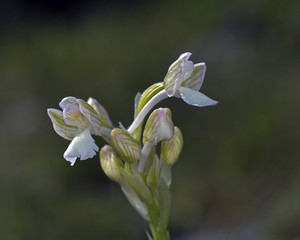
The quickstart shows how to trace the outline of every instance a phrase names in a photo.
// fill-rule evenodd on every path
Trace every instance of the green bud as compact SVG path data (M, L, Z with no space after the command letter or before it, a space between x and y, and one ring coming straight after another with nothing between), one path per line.
M156 154L155 157L153 161L152 165L148 173L147 180L146 178L148 186L156 188L159 186L160 174L160 165L159 160Z
M138 142L125 130L116 128L111 131L111 138L113 145L114 148L118 154L123 160L127 162L132 163L140 159L140 150Z
M107 145L105 145L100 151L100 163L102 168L104 172L110 179L114 181L119 182L123 177L121 170L124 166L123 162L122 161L118 156L111 146Z
M161 141L171 139L174 133L174 126L172 120L171 112L170 109L166 108L160 108L155 110L154 110L149 117L144 130L143 137L143 143L149 142L155 145Z
M161 158L164 162L165 164L169 165L173 165L178 159L183 146L183 137L181 132L179 128L177 127L174 128L174 133L173 137L169 140L165 141L162 142L161 149Z

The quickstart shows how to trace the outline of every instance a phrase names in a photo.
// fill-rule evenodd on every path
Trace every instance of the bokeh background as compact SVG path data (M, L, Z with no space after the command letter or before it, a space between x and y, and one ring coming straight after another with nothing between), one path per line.
M189 106L179 99L164 100L159 106L170 107L173 113L173 121L184 132L185 144L180 160L173 168L173 194L172 213L169 228L172 239L179 240L243 239L268 240L300 240L300 110L300 21L299 17L300 1L255 0L249 1L194 0L176 1L163 1L23 0L11 0L0 2L0 98L1 148L0 187L0 240L103 239L146 239L144 230L147 226L122 195L118 185L108 180L101 170L98 158L86 161L78 161L73 168L63 159L62 155L69 143L55 134L46 112L49 107L58 108L59 101L66 96L74 96L85 99L92 96L99 100L108 110L114 123L129 126L133 117L133 100L136 93L145 89L151 84L163 80L169 66L183 52L190 51L194 62L205 61L208 67L202 91L210 97L221 102L217 106L198 109ZM104 142L97 138L97 143L100 147Z

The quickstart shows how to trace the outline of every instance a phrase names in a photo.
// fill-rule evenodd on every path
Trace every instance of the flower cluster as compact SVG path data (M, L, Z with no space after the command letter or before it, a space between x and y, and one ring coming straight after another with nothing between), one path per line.
M218 104L213 100L199 92L205 75L206 67L204 63L193 64L189 59L192 53L184 53L171 65L163 81L154 84L147 89L142 94L138 93L135 99L135 115L133 123L126 129L122 126L114 127L105 108L96 100L91 98L86 101L72 97L66 97L58 104L62 110L48 109L48 114L53 124L54 129L62 138L72 141L63 156L73 166L77 158L83 160L94 157L99 149L92 137L94 135L103 137L107 144L100 149L100 164L105 174L112 180L119 183L123 192L131 204L150 225L152 237L148 234L149 239L169 239L167 228L170 211L170 202L171 168L178 159L183 145L183 138L180 129L173 124L171 110L167 108L160 108L153 111L148 118L144 128L142 123L147 115L156 104L167 97L175 97L180 98L190 105L201 107ZM156 151L160 143L160 153Z

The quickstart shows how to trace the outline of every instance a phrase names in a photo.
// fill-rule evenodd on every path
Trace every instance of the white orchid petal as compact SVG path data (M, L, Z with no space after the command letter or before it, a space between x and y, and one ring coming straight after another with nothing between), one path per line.
M100 129L102 125L101 120L99 116L92 106L83 100L82 99L78 99L77 101L79 105L80 112L85 116L93 127L94 128L92 133L97 135L101 135L100 133Z
M181 86L186 87L187 87L196 91L199 91L202 85L204 78L206 70L206 66L205 63L198 63L194 65L194 68L192 74L187 79L182 82Z
M89 122L86 118L81 112L79 108L79 104L77 102L77 98L73 97L65 97L59 104L62 109L63 109L63 113L64 121L69 125L78 127L80 129L86 128L89 124Z
M170 66L168 70L169 70L180 61L182 60L187 61L192 54L193 53L187 52L182 54L181 54L177 60Z
M176 96L176 97L180 97L178 90L184 80L190 77L193 71L194 65L192 61L188 61L188 59L191 55L191 53L184 53L169 67L168 72L164 79L164 87L169 97Z
M90 97L87 102L90 106L91 105L98 114L101 120L106 122L107 123L112 126L113 125L111 120L110 119L109 115L105 108L95 99Z
M59 106L63 109L64 109L70 105L74 105L74 104L76 105L77 98L70 96L68 97L63 98L59 104Z
M180 87L179 91L182 98L185 102L191 105L201 107L215 105L219 102L216 101L211 99L205 95L200 92L196 91L186 87Z
M64 158L71 163L72 167L74 165L77 158L80 158L80 160L86 160L86 159L94 157L99 149L94 140L91 136L89 129L86 129L83 131L74 138L68 147L64 154Z
M81 112L78 106L78 110L76 109L69 108L65 108L63 111L63 115L65 122L69 125L79 127L77 128L82 129L88 127L90 124L88 120L86 118Z
M62 111L55 109L51 108L46 110L53 124L53 127L57 134L64 138L68 140L72 140L76 135L78 133L78 129L77 127L66 124L64 120L63 113Z

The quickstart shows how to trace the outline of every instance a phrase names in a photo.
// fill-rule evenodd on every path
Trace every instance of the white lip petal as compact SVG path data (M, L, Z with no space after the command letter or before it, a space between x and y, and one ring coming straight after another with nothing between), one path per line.
M90 130L86 129L83 131L74 138L68 147L64 154L64 158L71 163L72 167L74 165L77 158L80 158L80 160L86 160L86 159L94 157L99 149L91 135Z
M180 87L179 90L181 96L184 101L189 104L195 106L201 107L215 105L219 102L216 101L211 99L205 95L200 92L196 91L186 87Z

